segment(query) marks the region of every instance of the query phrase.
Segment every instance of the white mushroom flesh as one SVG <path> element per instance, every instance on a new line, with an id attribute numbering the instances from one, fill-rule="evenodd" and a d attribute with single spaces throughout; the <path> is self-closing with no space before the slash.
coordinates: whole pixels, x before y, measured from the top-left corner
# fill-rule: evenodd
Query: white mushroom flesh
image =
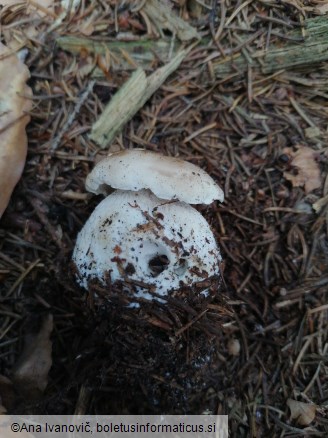
<path id="1" fill-rule="evenodd" d="M 99 162 L 88 176 L 86 182 L 86 187 L 88 191 L 97 194 L 108 194 L 108 186 L 116 189 L 138 191 L 142 189 L 149 189 L 158 197 L 162 199 L 173 200 L 179 200 L 191 204 L 209 204 L 216 200 L 223 201 L 224 197 L 223 191 L 210 176 L 204 170 L 193 164 L 177 158 L 160 155 L 161 154 L 139 149 L 131 149 L 111 154 Z"/>
<path id="2" fill-rule="evenodd" d="M 220 253 L 209 225 L 199 212 L 186 203 L 177 201 L 171 202 L 158 198 L 148 190 L 142 190 L 137 192 L 117 190 L 102 201 L 95 209 L 78 236 L 73 255 L 73 259 L 78 271 L 78 283 L 86 289 L 90 280 L 97 279 L 105 285 L 107 281 L 130 280 L 152 286 L 157 294 L 164 296 L 170 291 L 202 281 L 219 274 Z M 150 298 L 146 289 L 136 286 L 136 293 L 146 298 Z"/>

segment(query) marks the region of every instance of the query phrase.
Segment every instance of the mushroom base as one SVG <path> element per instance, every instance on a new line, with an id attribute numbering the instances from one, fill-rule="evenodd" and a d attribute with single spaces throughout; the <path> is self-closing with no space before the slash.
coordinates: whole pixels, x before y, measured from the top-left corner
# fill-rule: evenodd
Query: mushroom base
<path id="1" fill-rule="evenodd" d="M 77 351 L 71 353 L 78 358 L 76 365 L 79 377 L 86 387 L 91 387 L 94 401 L 92 409 L 99 414 L 111 413 L 116 414 L 200 414 L 207 410 L 215 412 L 216 401 L 213 395 L 222 389 L 223 382 L 219 376 L 223 363 L 219 353 L 222 349 L 220 342 L 225 337 L 220 328 L 221 324 L 230 320 L 224 300 L 224 296 L 218 293 L 220 278 L 212 278 L 209 284 L 198 285 L 199 290 L 194 286 L 171 292 L 164 302 L 139 298 L 137 308 L 127 305 L 136 301 L 133 293 L 121 292 L 127 285 L 117 281 L 105 287 L 99 282 L 93 281 L 88 284 L 89 289 L 85 296 L 86 309 L 91 315 L 90 322 L 85 330 L 88 334 Z M 75 295 L 81 299 L 81 290 L 74 285 Z M 218 309 L 226 309 L 222 315 L 218 315 Z M 204 289 L 210 292 L 204 294 Z"/>
<path id="2" fill-rule="evenodd" d="M 222 283 L 222 279 L 221 275 L 214 275 L 204 280 L 195 283 L 190 286 L 186 286 L 168 291 L 166 295 L 159 294 L 154 286 L 131 280 L 116 280 L 111 282 L 109 274 L 105 283 L 97 279 L 90 279 L 87 284 L 87 301 L 92 304 L 97 303 L 97 306 L 105 305 L 117 305 L 131 307 L 139 307 L 144 305 L 149 306 L 151 303 L 160 304 L 170 303 L 173 299 L 186 300 L 190 303 L 197 303 L 212 299 L 218 295 Z M 74 283 L 78 269 L 73 261 L 71 262 L 70 267 Z"/>
<path id="3" fill-rule="evenodd" d="M 94 388 L 95 400 L 93 408 L 98 414 L 106 414 L 110 412 L 114 414 L 201 414 L 205 410 L 216 411 L 216 399 L 212 396 L 222 389 L 222 381 L 218 377 L 219 371 L 223 365 L 217 353 L 219 344 L 204 333 L 193 332 L 191 336 L 189 331 L 177 337 L 161 327 L 157 327 L 138 320 L 132 314 L 124 314 L 124 319 L 117 320 L 115 316 L 109 324 L 104 321 L 95 332 L 92 341 L 99 371 L 90 374 L 90 366 L 85 380 L 86 386 L 90 385 Z M 99 339 L 105 343 L 107 351 L 102 353 Z M 104 325 L 107 331 L 104 339 Z"/>

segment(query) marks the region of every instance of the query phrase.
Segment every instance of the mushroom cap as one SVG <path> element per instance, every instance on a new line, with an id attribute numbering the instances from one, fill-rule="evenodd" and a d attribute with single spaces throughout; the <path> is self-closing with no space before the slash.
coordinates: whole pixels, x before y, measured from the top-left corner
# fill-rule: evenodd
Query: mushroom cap
<path id="1" fill-rule="evenodd" d="M 204 170 L 193 164 L 177 158 L 165 156 L 160 154 L 140 149 L 132 149 L 113 153 L 109 155 L 98 163 L 87 177 L 86 184 L 86 189 L 91 192 L 97 194 L 108 194 L 108 186 L 116 189 L 125 190 L 138 191 L 144 189 L 150 189 L 158 198 L 169 200 L 179 200 L 191 204 L 209 204 L 216 200 L 223 201 L 224 197 L 223 191 L 216 183 Z"/>
<path id="2" fill-rule="evenodd" d="M 137 192 L 117 190 L 102 201 L 96 208 L 78 235 L 73 257 L 78 273 L 78 284 L 87 289 L 89 280 L 98 279 L 104 286 L 107 281 L 130 280 L 152 287 L 157 294 L 164 296 L 170 291 L 219 275 L 219 265 L 221 258 L 213 233 L 203 216 L 191 206 L 182 202 L 168 202 L 158 198 L 147 189 Z M 136 285 L 136 295 L 148 299 L 152 296 L 145 290 Z"/>

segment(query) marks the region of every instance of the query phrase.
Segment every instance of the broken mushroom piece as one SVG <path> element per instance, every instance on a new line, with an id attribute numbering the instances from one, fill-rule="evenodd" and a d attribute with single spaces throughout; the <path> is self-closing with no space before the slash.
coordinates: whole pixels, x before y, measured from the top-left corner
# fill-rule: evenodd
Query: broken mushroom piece
<path id="1" fill-rule="evenodd" d="M 150 189 L 158 198 L 169 200 L 178 200 L 183 201 L 189 204 L 209 204 L 216 200 L 223 201 L 224 197 L 223 191 L 205 171 L 193 164 L 177 158 L 165 156 L 153 152 L 140 149 L 132 149 L 110 154 L 104 159 L 99 162 L 88 176 L 86 182 L 86 187 L 88 191 L 96 194 L 108 194 L 108 186 L 115 189 L 136 191 L 144 189 Z"/>
<path id="2" fill-rule="evenodd" d="M 106 281 L 129 280 L 137 284 L 141 283 L 153 288 L 157 294 L 164 296 L 170 291 L 194 284 L 219 275 L 220 254 L 213 234 L 207 222 L 199 212 L 184 202 L 168 202 L 155 196 L 148 190 L 142 190 L 137 192 L 117 190 L 102 201 L 96 208 L 79 234 L 73 256 L 78 272 L 78 283 L 86 289 L 90 280 L 97 279 L 104 285 Z M 150 298 L 146 290 L 141 294 L 145 298 Z"/>
<path id="3" fill-rule="evenodd" d="M 87 289 L 90 280 L 98 280 L 104 285 L 120 281 L 134 285 L 134 291 L 138 297 L 150 298 L 149 290 L 164 297 L 171 291 L 219 277 L 221 256 L 213 234 L 209 225 L 201 214 L 188 204 L 193 203 L 211 203 L 214 199 L 223 200 L 223 192 L 208 174 L 196 166 L 184 161 L 137 149 L 112 154 L 97 164 L 87 178 L 86 188 L 93 193 L 108 193 L 108 186 L 118 189 L 99 204 L 79 234 L 73 254 L 73 261 L 76 265 L 78 284 Z"/>

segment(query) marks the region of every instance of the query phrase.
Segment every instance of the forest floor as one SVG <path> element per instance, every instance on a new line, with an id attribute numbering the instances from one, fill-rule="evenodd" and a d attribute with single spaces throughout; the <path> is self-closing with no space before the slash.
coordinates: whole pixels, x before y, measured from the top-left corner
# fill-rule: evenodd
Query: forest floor
<path id="1" fill-rule="evenodd" d="M 232 437 L 271 437 L 328 436 L 328 427 L 328 101 L 328 61 L 308 65 L 265 68 L 267 52 L 293 45 L 302 47 L 308 37 L 306 23 L 325 13 L 324 2 L 282 1 L 162 1 L 171 17 L 168 22 L 155 20 L 145 2 L 86 0 L 71 3 L 71 10 L 48 2 L 13 3 L 0 11 L 3 44 L 27 51 L 26 63 L 31 75 L 28 84 L 34 93 L 31 120 L 27 126 L 28 152 L 24 173 L 0 222 L 0 403 L 3 412 L 46 414 L 181 414 L 228 414 Z M 89 295 L 75 284 L 70 263 L 77 234 L 101 198 L 85 191 L 85 180 L 95 163 L 110 152 L 137 147 L 188 160 L 206 170 L 224 190 L 225 202 L 197 207 L 210 223 L 222 251 L 222 284 L 210 299 L 190 296 L 170 300 L 166 305 L 149 303 L 137 308 L 127 308 L 109 299 L 93 303 Z M 112 98 L 139 65 L 149 75 L 169 62 L 182 47 L 189 50 L 181 63 L 104 149 L 89 137 L 92 127 Z M 74 49 L 65 46 L 66 37 L 79 37 Z M 137 44 L 130 52 L 129 43 Z"/>

